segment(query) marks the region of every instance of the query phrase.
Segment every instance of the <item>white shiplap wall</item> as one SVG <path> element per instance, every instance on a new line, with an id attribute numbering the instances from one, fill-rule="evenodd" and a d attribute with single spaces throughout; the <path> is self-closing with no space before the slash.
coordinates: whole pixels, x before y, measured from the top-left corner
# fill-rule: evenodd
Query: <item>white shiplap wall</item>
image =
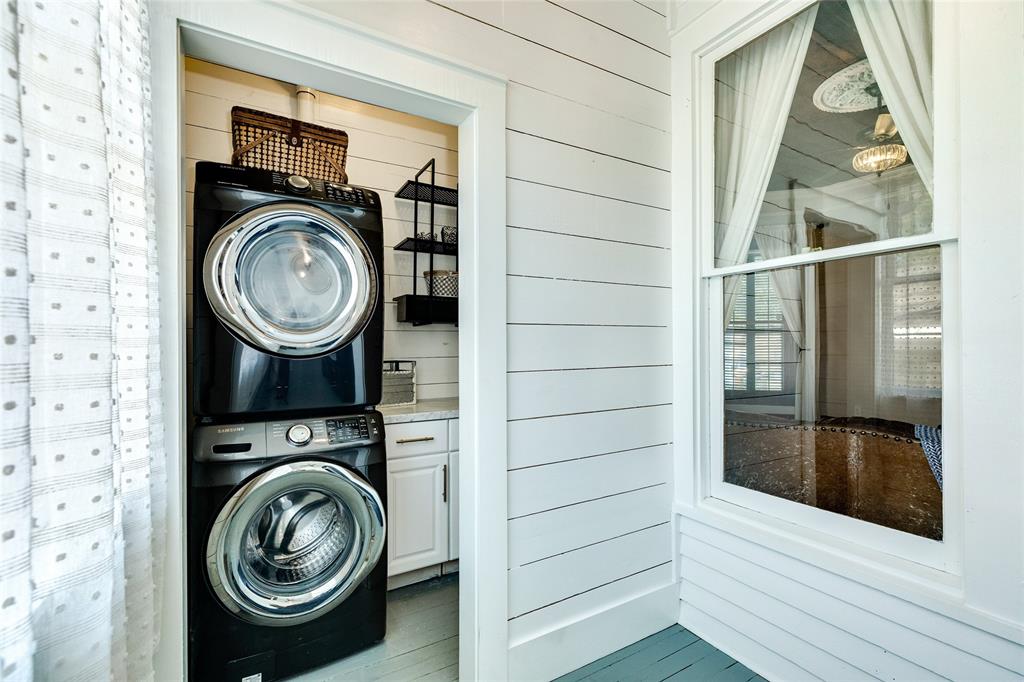
<path id="1" fill-rule="evenodd" d="M 412 291 L 412 253 L 392 250 L 394 245 L 414 233 L 411 202 L 395 199 L 394 192 L 432 157 L 437 160 L 438 184 L 455 187 L 458 170 L 457 146 L 458 130 L 452 126 L 321 92 L 314 110 L 316 123 L 346 130 L 350 137 L 347 171 L 351 183 L 375 189 L 381 195 L 384 218 L 385 330 L 384 359 L 416 359 L 419 398 L 445 398 L 458 396 L 458 333 L 452 325 L 415 326 L 397 322 L 395 296 Z M 243 106 L 291 117 L 295 115 L 294 85 L 193 59 L 186 59 L 184 75 L 185 97 L 185 151 L 187 159 L 187 249 L 189 310 L 191 310 L 192 207 L 195 163 L 200 160 L 229 163 L 232 149 L 230 114 L 232 106 Z M 438 224 L 454 224 L 454 210 L 438 206 L 436 217 Z M 454 258 L 440 256 L 434 261 L 437 269 L 454 269 Z M 419 271 L 429 269 L 421 257 Z M 428 229 L 428 223 L 420 222 L 420 231 Z"/>
<path id="2" fill-rule="evenodd" d="M 675 622 L 677 615 L 672 567 L 670 415 L 669 126 L 669 61 L 663 4 L 625 0 L 599 2 L 519 0 L 504 2 L 309 2 L 314 7 L 411 45 L 509 77 L 507 122 L 509 427 L 508 436 L 510 678 L 549 679 Z"/>
<path id="3" fill-rule="evenodd" d="M 1024 655 L 1019 627 L 1007 622 L 1000 633 L 993 630 L 993 621 L 975 624 L 967 618 L 957 602 L 950 600 L 944 609 L 928 607 L 898 596 L 899 590 L 882 589 L 850 559 L 827 570 L 795 557 L 791 547 L 774 549 L 771 542 L 749 538 L 685 517 L 680 517 L 680 622 L 770 679 L 801 680 L 865 679 L 1002 681 L 1024 679 Z"/>

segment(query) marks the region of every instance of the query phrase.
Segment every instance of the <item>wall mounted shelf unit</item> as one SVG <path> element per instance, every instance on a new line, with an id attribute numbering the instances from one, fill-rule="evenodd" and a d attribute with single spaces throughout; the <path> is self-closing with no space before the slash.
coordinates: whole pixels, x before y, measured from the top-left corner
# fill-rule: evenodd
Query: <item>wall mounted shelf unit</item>
<path id="1" fill-rule="evenodd" d="M 395 194 L 396 198 L 411 200 L 414 206 L 414 237 L 407 238 L 394 247 L 397 251 L 408 251 L 413 253 L 413 293 L 396 297 L 398 321 L 410 323 L 416 326 L 431 324 L 458 324 L 458 297 L 435 295 L 433 277 L 427 279 L 426 294 L 419 293 L 419 279 L 422 274 L 419 269 L 419 254 L 425 254 L 428 259 L 428 271 L 434 272 L 434 257 L 438 255 L 455 256 L 455 270 L 458 270 L 458 243 L 446 243 L 437 238 L 435 211 L 436 206 L 458 207 L 458 190 L 436 185 L 436 159 L 432 159 L 416 173 L 412 180 L 406 182 Z M 421 202 L 429 206 L 430 238 L 419 237 L 419 215 Z M 420 177 L 430 170 L 430 183 L 421 182 Z"/>

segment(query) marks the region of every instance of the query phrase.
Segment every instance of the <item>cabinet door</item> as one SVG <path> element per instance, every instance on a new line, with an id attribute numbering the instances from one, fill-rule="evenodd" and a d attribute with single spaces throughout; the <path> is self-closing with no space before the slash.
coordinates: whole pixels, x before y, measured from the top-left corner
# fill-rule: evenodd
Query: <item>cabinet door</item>
<path id="1" fill-rule="evenodd" d="M 449 457 L 449 467 L 448 471 L 449 479 L 448 491 L 449 517 L 449 547 L 448 560 L 456 560 L 459 556 L 459 452 L 450 452 Z"/>
<path id="2" fill-rule="evenodd" d="M 441 563 L 447 560 L 449 551 L 448 534 L 448 504 L 446 499 L 447 453 L 411 457 L 388 461 L 388 575 L 390 576 Z"/>

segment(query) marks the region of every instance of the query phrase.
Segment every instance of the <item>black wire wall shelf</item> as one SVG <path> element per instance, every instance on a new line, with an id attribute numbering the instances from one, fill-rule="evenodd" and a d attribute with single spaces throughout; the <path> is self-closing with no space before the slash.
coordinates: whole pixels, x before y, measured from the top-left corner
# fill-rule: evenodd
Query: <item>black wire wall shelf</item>
<path id="1" fill-rule="evenodd" d="M 395 194 L 396 198 L 426 202 L 431 202 L 433 193 L 433 203 L 441 206 L 458 207 L 458 190 L 429 183 L 425 183 L 409 180 Z"/>
<path id="2" fill-rule="evenodd" d="M 418 234 L 419 226 L 420 204 L 425 203 L 429 208 L 429 237 L 408 237 L 393 248 L 399 251 L 413 252 L 413 293 L 393 298 L 397 305 L 397 320 L 418 326 L 437 323 L 458 325 L 458 296 L 442 296 L 434 295 L 445 289 L 435 290 L 435 274 L 434 259 L 436 255 L 455 256 L 455 272 L 452 276 L 457 277 L 458 263 L 457 223 L 455 233 L 455 242 L 439 241 L 435 221 L 435 208 L 439 206 L 458 207 L 458 190 L 436 185 L 436 159 L 432 159 L 416 173 L 412 180 L 406 182 L 395 194 L 396 198 L 411 200 L 414 208 L 413 229 Z M 428 274 L 420 272 L 418 255 L 422 253 L 426 255 L 429 265 Z M 426 277 L 426 295 L 419 293 L 419 278 L 422 273 Z M 420 182 L 420 177 L 430 170 L 430 183 Z"/>
<path id="3" fill-rule="evenodd" d="M 401 251 L 424 253 L 433 253 L 438 255 L 455 256 L 459 253 L 457 244 L 438 241 L 429 239 L 411 237 L 403 240 L 393 248 L 396 250 Z"/>
<path id="4" fill-rule="evenodd" d="M 397 304 L 397 321 L 411 323 L 415 326 L 430 324 L 458 324 L 458 297 L 450 297 L 406 294 L 393 299 Z"/>

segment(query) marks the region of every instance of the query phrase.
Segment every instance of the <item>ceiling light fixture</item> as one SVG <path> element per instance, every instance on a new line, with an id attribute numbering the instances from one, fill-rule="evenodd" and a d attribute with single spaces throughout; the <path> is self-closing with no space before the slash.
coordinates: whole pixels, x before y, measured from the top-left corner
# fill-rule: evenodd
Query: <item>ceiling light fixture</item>
<path id="1" fill-rule="evenodd" d="M 852 165 L 855 170 L 862 173 L 875 173 L 879 175 L 884 172 L 902 165 L 907 161 L 908 153 L 906 146 L 895 141 L 898 135 L 898 131 L 892 116 L 888 113 L 881 113 L 883 104 L 878 84 L 874 83 L 865 90 L 870 94 L 876 95 L 879 112 L 873 129 L 868 136 L 875 144 L 856 153 L 852 160 Z"/>
<path id="2" fill-rule="evenodd" d="M 859 152 L 853 157 L 852 164 L 855 170 L 862 173 L 880 173 L 897 167 L 907 162 L 908 154 L 906 147 L 900 144 L 884 144 L 865 149 Z"/>

